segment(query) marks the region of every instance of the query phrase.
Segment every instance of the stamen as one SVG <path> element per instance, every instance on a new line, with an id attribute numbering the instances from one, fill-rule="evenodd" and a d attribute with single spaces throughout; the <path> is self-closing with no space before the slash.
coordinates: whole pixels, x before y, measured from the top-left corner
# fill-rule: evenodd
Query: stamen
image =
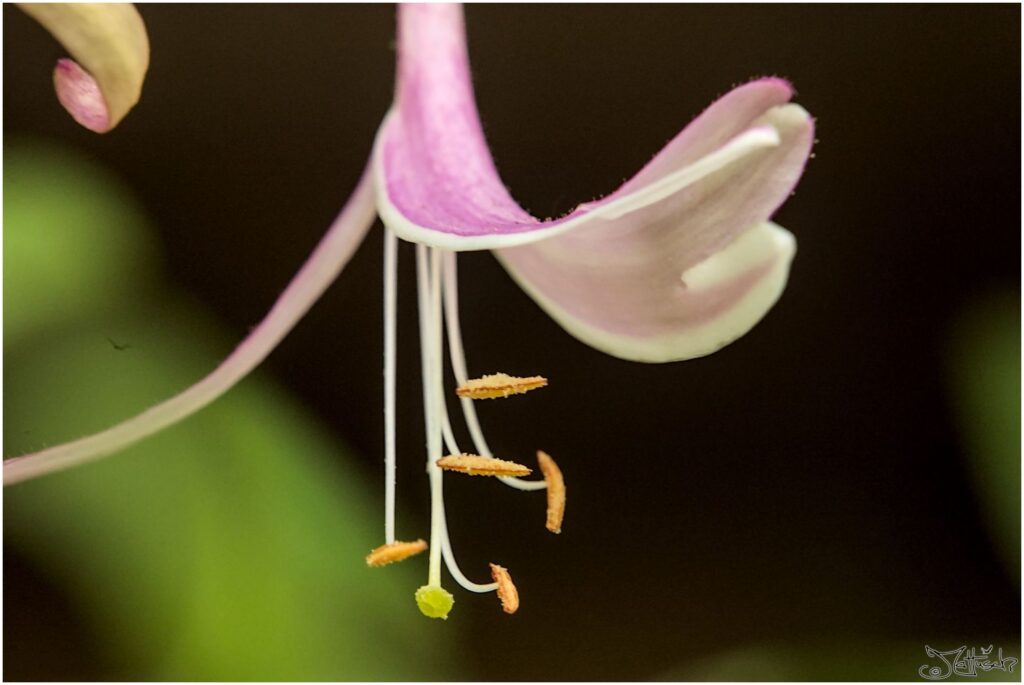
<path id="1" fill-rule="evenodd" d="M 553 533 L 557 534 L 561 533 L 561 527 L 564 515 L 566 500 L 566 490 L 562 473 L 553 459 L 543 451 L 538 450 L 537 455 L 538 462 L 547 484 L 547 511 L 546 528 Z"/>
<path id="2" fill-rule="evenodd" d="M 447 327 L 451 364 L 457 383 L 462 384 L 467 381 L 468 375 L 458 311 L 457 261 L 455 253 L 449 252 L 444 255 L 444 293 L 445 319 Z M 482 431 L 473 401 L 468 398 L 459 398 L 465 420 L 477 453 L 486 456 L 494 456 L 487 444 Z M 548 486 L 544 480 L 530 481 L 509 477 L 498 477 L 502 483 L 516 489 L 527 491 L 543 489 Z M 451 453 L 456 454 L 462 452 L 450 442 L 447 447 Z"/>
<path id="3" fill-rule="evenodd" d="M 455 253 L 448 253 L 445 257 L 444 291 L 445 319 L 447 328 L 451 362 L 456 381 L 461 385 L 467 381 L 468 376 L 458 312 L 457 262 Z M 460 399 L 467 425 L 477 452 L 486 456 L 493 456 L 484 438 L 472 400 L 465 398 Z M 452 450 L 454 454 L 462 450 Z"/>
<path id="4" fill-rule="evenodd" d="M 463 574 L 456 561 L 453 553 L 445 515 L 443 530 L 444 533 L 442 550 L 444 559 L 449 572 L 459 585 L 469 591 L 480 593 L 486 593 L 497 589 L 497 583 L 483 584 L 478 584 L 471 581 Z M 442 507 L 442 512 L 444 515 L 444 510 Z"/>
<path id="5" fill-rule="evenodd" d="M 452 596 L 440 587 L 440 570 L 437 558 L 438 550 L 453 578 L 465 589 L 480 593 L 498 590 L 498 583 L 478 584 L 471 581 L 462 573 L 454 557 L 446 520 L 439 454 L 434 452 L 435 445 L 443 439 L 449 450 L 460 457 L 474 455 L 462 455 L 455 441 L 442 388 L 443 366 L 441 355 L 443 344 L 440 316 L 440 296 L 445 295 L 445 314 L 451 313 L 448 288 L 455 283 L 449 279 L 448 268 L 455 265 L 452 256 L 433 251 L 428 262 L 426 249 L 418 245 L 417 250 L 419 318 L 421 333 L 421 360 L 424 373 L 423 391 L 429 453 L 428 470 L 431 481 L 432 516 L 430 573 L 428 583 L 417 591 L 416 599 L 421 612 L 430 617 L 446 617 L 453 603 Z M 449 320 L 449 341 L 451 345 L 453 369 L 465 379 L 465 361 L 461 357 L 461 342 L 457 328 L 453 331 Z M 490 458 L 488 462 L 517 467 L 516 473 L 530 473 L 528 467 Z M 471 433 L 480 433 L 474 414 L 470 427 Z M 502 478 L 507 482 L 517 483 L 516 478 Z M 540 487 L 546 487 L 546 482 L 538 481 Z M 470 400 L 463 400 L 463 405 L 471 405 Z M 439 279 L 444 276 L 443 290 Z M 523 481 L 528 487 L 535 484 Z"/>
<path id="6" fill-rule="evenodd" d="M 541 376 L 523 377 L 515 377 L 502 373 L 498 373 L 462 382 L 456 391 L 459 397 L 474 399 L 483 399 L 504 398 L 514 394 L 524 394 L 532 390 L 544 387 L 548 384 L 547 379 Z"/>
<path id="7" fill-rule="evenodd" d="M 449 417 L 447 410 L 447 405 L 442 392 L 441 399 L 442 427 L 445 446 L 450 453 L 460 453 L 462 452 L 457 443 L 452 430 Z"/>
<path id="8" fill-rule="evenodd" d="M 366 558 L 367 565 L 371 567 L 378 567 L 401 561 L 411 556 L 417 555 L 427 549 L 427 544 L 422 538 L 412 542 L 394 541 L 378 547 L 370 552 Z"/>
<path id="9" fill-rule="evenodd" d="M 493 578 L 497 585 L 497 594 L 502 604 L 503 610 L 509 614 L 513 614 L 519 609 L 519 598 L 517 589 L 512 581 L 511 576 L 505 568 L 495 564 L 489 564 Z"/>
<path id="10" fill-rule="evenodd" d="M 461 472 L 471 476 L 521 476 L 528 475 L 532 472 L 529 468 L 517 463 L 493 458 L 466 454 L 445 456 L 436 462 L 439 467 L 445 470 Z"/>
<path id="11" fill-rule="evenodd" d="M 391 229 L 385 229 L 384 260 L 384 364 L 385 466 L 385 538 L 388 543 L 395 542 L 396 442 L 396 339 L 397 317 L 397 237 Z"/>
<path id="12" fill-rule="evenodd" d="M 417 289 L 418 319 L 421 335 L 420 351 L 425 428 L 428 432 L 427 440 L 429 444 L 430 414 L 430 409 L 434 395 L 428 381 L 428 370 L 431 364 L 430 339 L 428 332 L 430 325 L 429 309 L 430 299 L 430 272 L 427 247 L 418 245 L 416 253 L 417 263 Z"/>

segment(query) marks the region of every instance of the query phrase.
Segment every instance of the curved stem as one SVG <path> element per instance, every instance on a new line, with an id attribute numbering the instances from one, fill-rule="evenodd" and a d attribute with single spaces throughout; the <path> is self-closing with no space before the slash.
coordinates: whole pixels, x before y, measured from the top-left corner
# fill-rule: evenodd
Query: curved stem
<path id="1" fill-rule="evenodd" d="M 262 321 L 213 372 L 181 393 L 111 428 L 84 438 L 5 461 L 3 465 L 3 478 L 5 486 L 92 461 L 121 450 L 185 418 L 211 403 L 254 369 L 278 344 L 305 314 L 342 270 L 375 219 L 374 195 L 371 175 L 367 169 L 345 207 Z"/>

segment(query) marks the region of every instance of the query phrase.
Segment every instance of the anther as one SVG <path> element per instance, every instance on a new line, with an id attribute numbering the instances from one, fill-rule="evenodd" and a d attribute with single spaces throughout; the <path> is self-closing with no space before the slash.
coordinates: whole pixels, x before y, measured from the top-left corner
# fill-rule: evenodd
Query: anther
<path id="1" fill-rule="evenodd" d="M 513 614 L 519 609 L 519 599 L 518 592 L 507 569 L 498 565 L 491 563 L 490 566 L 492 577 L 497 586 L 496 592 L 501 602 L 503 610 L 509 614 Z"/>
<path id="2" fill-rule="evenodd" d="M 562 473 L 553 459 L 543 451 L 538 450 L 537 459 L 547 485 L 547 511 L 546 528 L 551 532 L 557 534 L 561 533 L 561 527 L 564 515 L 566 500 L 566 490 Z"/>
<path id="3" fill-rule="evenodd" d="M 467 454 L 445 456 L 436 462 L 441 469 L 463 473 L 473 476 L 522 476 L 529 475 L 532 471 L 527 467 L 517 463 L 493 458 Z"/>
<path id="4" fill-rule="evenodd" d="M 503 398 L 515 394 L 523 394 L 532 390 L 544 387 L 548 384 L 547 379 L 541 376 L 523 377 L 515 377 L 502 373 L 497 373 L 480 378 L 468 380 L 457 388 L 456 392 L 459 397 L 473 399 L 480 399 Z"/>
<path id="5" fill-rule="evenodd" d="M 379 567 L 400 561 L 425 551 L 428 546 L 424 540 L 420 539 L 412 542 L 395 541 L 378 547 L 370 552 L 366 558 L 367 565 L 371 567 Z"/>

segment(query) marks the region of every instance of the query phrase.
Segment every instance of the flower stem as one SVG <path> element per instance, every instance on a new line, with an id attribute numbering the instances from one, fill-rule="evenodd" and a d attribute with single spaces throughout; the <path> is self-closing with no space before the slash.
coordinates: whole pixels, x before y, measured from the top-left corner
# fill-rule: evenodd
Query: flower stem
<path id="1" fill-rule="evenodd" d="M 367 169 L 363 174 L 352 196 L 307 260 L 282 293 L 264 319 L 213 372 L 181 393 L 111 428 L 84 438 L 5 461 L 3 465 L 4 485 L 20 482 L 94 460 L 121 450 L 189 416 L 212 402 L 244 377 L 268 355 L 304 315 L 340 273 L 374 221 L 375 209 L 371 175 Z"/>

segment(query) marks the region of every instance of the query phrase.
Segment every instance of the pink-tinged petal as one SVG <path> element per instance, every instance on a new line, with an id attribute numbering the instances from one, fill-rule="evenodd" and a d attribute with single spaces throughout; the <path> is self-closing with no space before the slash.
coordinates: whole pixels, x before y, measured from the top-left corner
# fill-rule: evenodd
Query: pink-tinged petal
<path id="1" fill-rule="evenodd" d="M 713 151 L 752 126 L 770 109 L 788 103 L 794 94 L 792 87 L 786 80 L 774 76 L 751 81 L 735 88 L 718 99 L 661 150 L 650 163 L 619 189 L 616 193 L 628 193 L 665 176 L 674 170 L 692 163 Z"/>
<path id="2" fill-rule="evenodd" d="M 634 361 L 656 363 L 690 359 L 710 354 L 747 333 L 776 302 L 784 289 L 797 244 L 791 233 L 767 221 L 747 230 L 729 245 L 681 274 L 670 262 L 632 269 L 635 281 L 616 279 L 617 287 L 602 278 L 589 279 L 584 272 L 602 269 L 602 265 L 587 265 L 580 259 L 563 271 L 552 269 L 548 256 L 531 251 L 534 245 L 502 251 L 497 255 L 522 288 L 569 333 L 590 346 L 614 356 Z M 580 288 L 588 283 L 598 283 L 591 293 Z M 624 260 L 617 265 L 624 276 L 629 271 Z M 532 281 L 528 274 L 538 274 L 542 276 Z"/>
<path id="3" fill-rule="evenodd" d="M 98 84 L 93 77 L 72 60 L 64 58 L 59 60 L 55 68 L 53 78 L 58 100 L 77 122 L 86 128 L 95 132 L 107 132 L 110 128 L 110 116 L 102 93 Z"/>
<path id="4" fill-rule="evenodd" d="M 805 110 L 788 102 L 793 90 L 782 78 L 759 79 L 732 90 L 709 107 L 632 179 L 605 199 L 583 205 L 561 219 L 541 222 L 518 207 L 501 183 L 482 132 L 470 82 L 461 11 L 455 6 L 402 6 L 399 17 L 399 72 L 396 103 L 378 134 L 375 156 L 378 208 L 383 220 L 403 238 L 454 250 L 493 248 L 513 277 L 566 329 L 589 344 L 619 357 L 654 362 L 691 358 L 712 352 L 748 331 L 776 301 L 785 283 L 796 244 L 791 235 L 766 222 L 792 191 L 803 170 L 813 142 L 813 122 Z"/>
<path id="5" fill-rule="evenodd" d="M 594 347 L 623 358 L 651 362 L 671 361 L 708 355 L 744 334 L 762 318 L 781 292 L 796 245 L 791 235 L 765 222 L 791 192 L 801 174 L 813 142 L 813 123 L 805 111 L 794 104 L 772 107 L 761 119 L 778 131 L 781 143 L 768 152 L 705 178 L 660 202 L 612 220 L 594 220 L 588 225 L 541 242 L 497 251 L 497 256 L 521 286 L 568 331 Z"/>
<path id="6" fill-rule="evenodd" d="M 441 232 L 456 236 L 474 236 L 483 233 L 501 234 L 537 228 L 540 224 L 513 201 L 498 178 L 479 122 L 469 72 L 461 6 L 426 4 L 422 5 L 400 5 L 398 16 L 398 68 L 395 105 L 380 129 L 375 152 L 379 210 L 384 221 L 402 237 L 409 237 L 403 226 L 408 222 L 414 232 L 419 226 L 428 233 Z"/>
<path id="7" fill-rule="evenodd" d="M 597 218 L 614 218 L 660 202 L 692 184 L 725 168 L 736 169 L 766 156 L 781 140 L 763 117 L 769 109 L 787 102 L 793 91 L 782 79 L 764 79 L 738 88 L 710 108 L 632 180 L 610 196 L 581 206 L 566 216 L 550 221 L 539 221 L 518 206 L 502 184 L 486 144 L 473 96 L 461 9 L 454 5 L 405 5 L 399 10 L 398 75 L 395 104 L 378 133 L 375 158 L 379 212 L 385 222 L 405 239 L 454 250 L 487 249 L 526 244 L 579 228 Z"/>
<path id="8" fill-rule="evenodd" d="M 225 360 L 207 376 L 180 393 L 111 428 L 74 441 L 3 461 L 3 486 L 31 479 L 108 456 L 184 419 L 208 405 L 230 389 L 264 360 L 308 311 L 342 270 L 375 220 L 372 184 L 368 167 L 347 204 L 264 318 Z"/>
<path id="9" fill-rule="evenodd" d="M 149 62 L 149 44 L 145 26 L 136 9 L 130 4 L 87 3 L 75 4 L 54 3 L 26 4 L 20 7 L 46 28 L 68 51 L 74 59 L 60 59 L 54 71 L 54 83 L 58 99 L 75 120 L 88 129 L 102 133 L 114 128 L 138 101 Z"/>

